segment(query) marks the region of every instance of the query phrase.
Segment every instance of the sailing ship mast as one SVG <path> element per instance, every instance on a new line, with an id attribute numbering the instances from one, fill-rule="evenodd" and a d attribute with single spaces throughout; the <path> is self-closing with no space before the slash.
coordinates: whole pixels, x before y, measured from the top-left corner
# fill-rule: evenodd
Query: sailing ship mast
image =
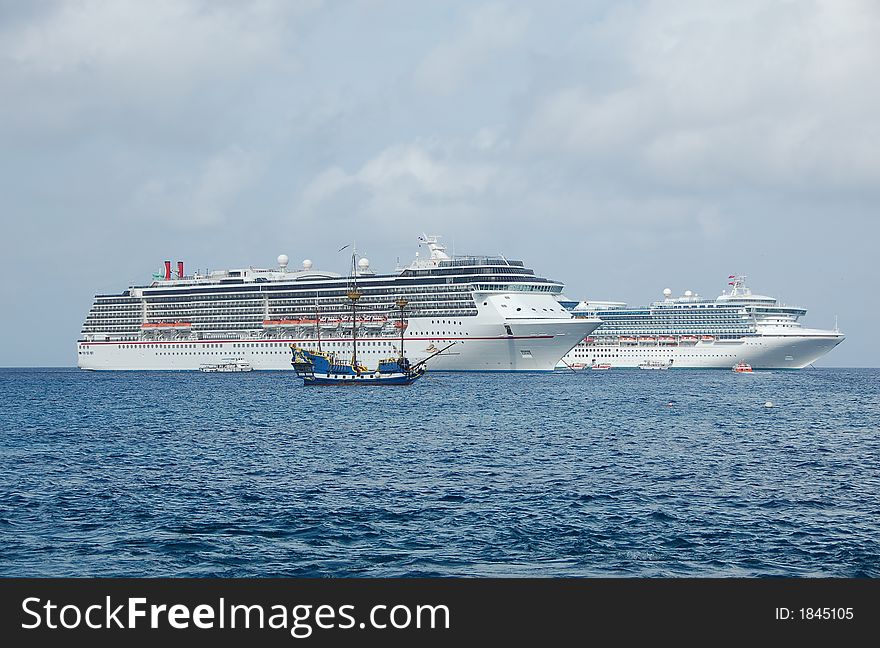
<path id="1" fill-rule="evenodd" d="M 357 367 L 356 342 L 357 342 L 356 333 L 357 322 L 356 317 L 356 309 L 357 303 L 362 295 L 357 286 L 356 257 L 356 252 L 352 252 L 352 277 L 353 281 L 347 292 L 347 296 L 351 302 L 352 312 L 352 365 L 356 372 L 358 371 Z"/>
<path id="2" fill-rule="evenodd" d="M 405 358 L 404 347 L 404 335 L 406 327 L 406 323 L 404 319 L 404 310 L 409 302 L 401 296 L 395 302 L 400 311 L 400 318 L 398 323 L 398 327 L 400 330 L 400 358 L 401 362 Z"/>
<path id="3" fill-rule="evenodd" d="M 320 326 L 320 314 L 318 302 L 318 295 L 316 291 L 315 308 L 315 327 L 317 343 L 317 349 L 320 354 L 322 351 L 321 345 Z"/>

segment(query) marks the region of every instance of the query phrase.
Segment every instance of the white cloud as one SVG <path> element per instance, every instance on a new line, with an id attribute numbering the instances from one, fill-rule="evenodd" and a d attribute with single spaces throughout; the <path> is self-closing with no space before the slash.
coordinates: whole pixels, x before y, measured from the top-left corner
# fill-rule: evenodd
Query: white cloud
<path id="1" fill-rule="evenodd" d="M 492 4 L 479 7 L 468 14 L 465 25 L 458 34 L 434 48 L 422 61 L 415 72 L 416 86 L 424 92 L 441 95 L 449 95 L 459 90 L 474 76 L 485 70 L 495 58 L 519 43 L 525 34 L 528 24 L 528 14 L 522 9 L 512 9 L 502 4 Z"/>
<path id="2" fill-rule="evenodd" d="M 492 164 L 479 161 L 463 161 L 457 157 L 458 146 L 442 145 L 438 141 L 417 141 L 409 144 L 392 146 L 383 150 L 351 174 L 335 166 L 327 169 L 318 175 L 303 191 L 303 206 L 310 210 L 320 209 L 320 203 L 347 188 L 355 187 L 367 192 L 370 198 L 366 210 L 374 214 L 401 215 L 398 210 L 411 209 L 424 202 L 440 202 L 447 203 L 478 198 L 485 191 L 497 173 Z M 386 213 L 389 207 L 394 207 L 395 214 Z"/>
<path id="3" fill-rule="evenodd" d="M 618 92 L 596 93 L 585 87 L 571 87 L 562 89 L 539 101 L 523 132 L 523 142 L 527 149 L 540 152 L 550 150 L 578 155 L 596 156 L 617 155 L 620 151 L 632 146 L 643 136 L 652 119 L 651 111 L 643 104 L 639 91 L 630 89 Z"/>
<path id="4" fill-rule="evenodd" d="M 143 122 L 160 121 L 166 124 L 205 92 L 221 105 L 236 100 L 232 93 L 248 86 L 248 78 L 269 64 L 276 74 L 295 69 L 298 61 L 292 54 L 294 28 L 319 2 L 288 3 L 271 1 L 222 3 L 199 0 L 108 1 L 63 2 L 0 36 L 0 93 L 13 99 L 0 106 L 1 126 L 13 131 L 25 129 L 82 130 L 83 125 L 101 129 L 119 113 Z"/>
<path id="5" fill-rule="evenodd" d="M 232 215 L 231 211 L 236 201 L 254 182 L 263 168 L 263 162 L 254 154 L 239 148 L 230 148 L 207 159 L 193 176 L 181 175 L 171 178 L 153 178 L 143 183 L 134 193 L 131 208 L 138 219 L 157 221 L 174 226 L 178 229 L 191 229 L 224 222 Z"/>
<path id="6" fill-rule="evenodd" d="M 880 57 L 880 4 L 866 2 L 769 3 L 756 1 L 715 5 L 692 0 L 673 3 L 650 2 L 634 11 L 629 5 L 612 12 L 602 23 L 590 26 L 584 36 L 618 48 L 611 55 L 623 70 L 611 88 L 584 82 L 561 87 L 538 99 L 524 126 L 521 143 L 525 151 L 545 155 L 559 154 L 631 171 L 623 176 L 681 187 L 729 187 L 746 182 L 758 187 L 771 186 L 808 191 L 838 191 L 856 187 L 875 189 L 880 185 L 880 157 L 875 154 L 880 135 L 880 84 L 873 83 L 873 70 Z"/>

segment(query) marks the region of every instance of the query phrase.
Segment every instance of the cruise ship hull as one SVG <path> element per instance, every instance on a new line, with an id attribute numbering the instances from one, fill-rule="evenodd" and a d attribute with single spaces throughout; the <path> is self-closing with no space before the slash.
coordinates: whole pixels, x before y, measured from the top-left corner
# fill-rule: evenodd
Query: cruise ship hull
<path id="1" fill-rule="evenodd" d="M 430 335 L 437 331 L 415 330 L 405 338 L 405 354 L 413 362 L 417 362 L 455 341 L 451 348 L 428 362 L 429 369 L 437 371 L 552 371 L 564 354 L 600 324 L 595 320 L 567 319 L 509 323 L 511 334 L 507 336 L 505 328 L 496 324 L 471 325 L 464 331 L 445 331 L 448 335 Z M 197 370 L 204 364 L 221 362 L 242 361 L 250 363 L 255 370 L 292 370 L 290 344 L 314 348 L 318 344 L 314 337 L 282 339 L 218 340 L 167 342 L 78 342 L 78 367 L 91 370 Z M 358 361 L 368 367 L 376 366 L 378 361 L 398 355 L 400 346 L 400 338 L 382 337 L 365 337 L 357 342 Z M 347 359 L 352 354 L 351 337 L 326 337 L 321 340 L 322 348 Z"/>
<path id="2" fill-rule="evenodd" d="M 806 367 L 825 355 L 842 342 L 845 336 L 838 333 L 823 331 L 812 332 L 802 329 L 796 334 L 782 332 L 761 334 L 735 340 L 719 340 L 672 346 L 659 344 L 645 345 L 580 344 L 565 356 L 558 366 L 564 369 L 566 364 L 577 364 L 607 363 L 616 368 L 634 368 L 647 361 L 671 362 L 671 368 L 729 369 L 742 360 L 756 369 L 798 369 Z"/>

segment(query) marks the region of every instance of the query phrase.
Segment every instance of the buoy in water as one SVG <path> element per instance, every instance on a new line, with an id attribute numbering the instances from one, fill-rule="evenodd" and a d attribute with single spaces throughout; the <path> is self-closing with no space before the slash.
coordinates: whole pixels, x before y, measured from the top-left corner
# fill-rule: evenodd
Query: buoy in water
<path id="1" fill-rule="evenodd" d="M 770 408 L 774 407 L 774 405 L 772 401 L 767 401 L 764 403 L 764 407 L 766 408 Z"/>

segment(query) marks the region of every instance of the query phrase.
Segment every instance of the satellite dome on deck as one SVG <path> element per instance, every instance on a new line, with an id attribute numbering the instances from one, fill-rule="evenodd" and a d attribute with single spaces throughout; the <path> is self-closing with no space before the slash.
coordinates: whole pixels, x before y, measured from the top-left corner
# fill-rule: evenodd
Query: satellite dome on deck
<path id="1" fill-rule="evenodd" d="M 285 254 L 282 254 L 277 257 L 277 262 L 280 268 L 285 269 L 288 265 L 289 261 L 289 257 Z"/>
<path id="2" fill-rule="evenodd" d="M 369 260 L 366 258 L 361 258 L 358 263 L 358 267 L 363 271 L 363 270 L 367 270 L 369 267 Z"/>
<path id="3" fill-rule="evenodd" d="M 672 294 L 672 290 L 669 288 L 665 288 L 663 291 L 663 295 L 667 298 L 669 298 Z"/>
<path id="4" fill-rule="evenodd" d="M 684 292 L 684 296 L 687 297 L 691 297 L 693 296 L 693 292 L 691 290 L 687 290 Z"/>
<path id="5" fill-rule="evenodd" d="M 313 267 L 313 263 L 310 259 L 305 259 L 302 263 L 302 266 L 304 270 L 309 270 Z"/>

